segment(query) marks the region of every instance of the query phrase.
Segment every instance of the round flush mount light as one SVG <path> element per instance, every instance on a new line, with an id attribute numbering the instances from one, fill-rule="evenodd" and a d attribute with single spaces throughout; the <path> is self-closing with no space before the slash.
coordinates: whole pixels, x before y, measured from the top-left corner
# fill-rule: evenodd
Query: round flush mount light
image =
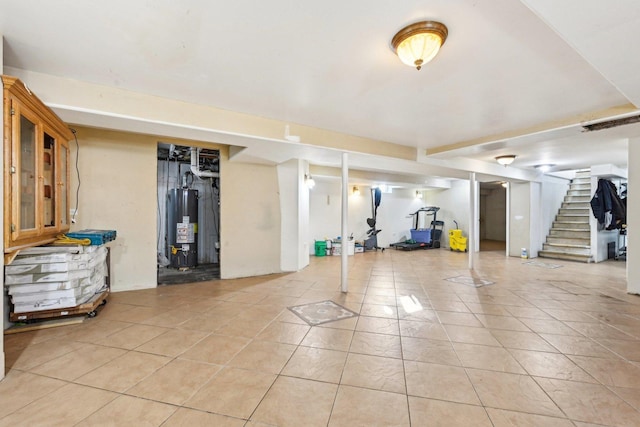
<path id="1" fill-rule="evenodd" d="M 544 173 L 546 173 L 550 171 L 555 165 L 551 164 L 543 164 L 539 165 L 536 165 L 535 168 L 536 169 L 541 172 Z"/>
<path id="2" fill-rule="evenodd" d="M 391 44 L 394 51 L 404 64 L 414 67 L 419 70 L 436 56 L 444 43 L 448 35 L 448 29 L 444 24 L 434 21 L 422 21 L 410 25 L 400 30 L 392 39 Z"/>
<path id="3" fill-rule="evenodd" d="M 516 157 L 516 155 L 502 155 L 504 156 L 499 156 L 494 159 L 500 164 L 506 167 L 507 166 L 511 164 L 512 164 Z"/>

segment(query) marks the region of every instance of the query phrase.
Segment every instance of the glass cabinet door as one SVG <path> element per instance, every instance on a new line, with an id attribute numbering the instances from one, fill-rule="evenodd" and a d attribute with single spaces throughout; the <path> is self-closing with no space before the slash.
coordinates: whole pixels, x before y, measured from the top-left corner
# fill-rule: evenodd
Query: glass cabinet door
<path id="1" fill-rule="evenodd" d="M 36 229 L 36 187 L 38 179 L 36 158 L 37 142 L 37 124 L 24 115 L 20 114 L 17 128 L 19 148 L 13 152 L 17 157 L 14 161 L 14 165 L 19 166 L 13 173 L 16 178 L 17 184 L 14 188 L 14 200 L 18 199 L 16 205 L 18 211 L 14 213 L 14 217 L 12 221 L 12 231 L 19 235 L 27 231 Z"/>
<path id="2" fill-rule="evenodd" d="M 59 145 L 57 145 L 57 152 L 58 158 L 57 167 L 58 179 L 57 177 L 58 187 L 58 213 L 60 221 L 60 227 L 67 230 L 70 224 L 69 211 L 69 171 L 68 167 L 69 159 L 69 146 L 67 141 L 59 140 Z"/>
<path id="3" fill-rule="evenodd" d="M 55 138 L 45 131 L 43 139 L 42 164 L 42 174 L 43 180 L 42 184 L 43 196 L 43 225 L 45 228 L 56 228 L 58 225 L 55 200 L 58 196 L 57 192 L 56 177 L 56 142 Z"/>

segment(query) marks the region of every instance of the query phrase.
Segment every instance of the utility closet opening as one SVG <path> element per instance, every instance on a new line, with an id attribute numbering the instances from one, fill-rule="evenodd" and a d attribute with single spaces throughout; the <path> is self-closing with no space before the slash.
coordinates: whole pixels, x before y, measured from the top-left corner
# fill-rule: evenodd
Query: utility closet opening
<path id="1" fill-rule="evenodd" d="M 158 225 L 157 236 L 158 272 L 157 279 L 158 285 L 180 284 L 220 279 L 220 167 L 218 150 L 176 145 L 159 141 L 157 153 L 157 177 Z"/>
<path id="2" fill-rule="evenodd" d="M 507 231 L 506 210 L 506 189 L 501 182 L 484 182 L 480 184 L 479 211 L 479 241 L 480 251 L 506 251 L 506 235 Z"/>

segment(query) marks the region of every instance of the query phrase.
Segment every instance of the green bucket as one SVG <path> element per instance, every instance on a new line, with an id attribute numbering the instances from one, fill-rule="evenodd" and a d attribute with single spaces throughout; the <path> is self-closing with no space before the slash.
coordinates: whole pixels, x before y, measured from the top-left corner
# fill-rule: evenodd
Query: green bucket
<path id="1" fill-rule="evenodd" d="M 321 257 L 326 255 L 326 241 L 315 241 L 315 256 Z"/>

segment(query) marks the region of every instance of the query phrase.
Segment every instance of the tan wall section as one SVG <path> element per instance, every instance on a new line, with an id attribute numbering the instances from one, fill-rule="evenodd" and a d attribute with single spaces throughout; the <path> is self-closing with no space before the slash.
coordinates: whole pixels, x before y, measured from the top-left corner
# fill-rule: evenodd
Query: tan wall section
<path id="1" fill-rule="evenodd" d="M 89 228 L 98 229 L 116 229 L 118 238 L 108 245 L 112 247 L 112 291 L 118 291 L 154 287 L 157 283 L 157 145 L 159 140 L 184 145 L 221 149 L 221 276 L 225 278 L 242 277 L 280 272 L 280 210 L 276 167 L 229 162 L 227 147 L 203 143 L 122 132 L 76 127 L 80 146 L 80 161 L 79 165 L 81 182 L 77 222 L 71 226 L 73 231 Z M 77 180 L 74 165 L 76 154 L 75 144 L 71 143 L 71 204 L 74 208 Z"/>
<path id="2" fill-rule="evenodd" d="M 111 243 L 111 285 L 113 291 L 155 287 L 157 283 L 156 265 L 157 199 L 156 157 L 157 153 L 157 139 L 149 136 L 84 128 L 77 128 L 77 135 L 80 145 L 79 163 L 80 179 L 79 205 L 76 224 L 72 224 L 71 231 L 87 229 L 113 229 L 117 231 L 117 239 Z M 76 202 L 75 195 L 77 180 L 75 169 L 76 147 L 71 143 L 71 195 L 70 206 L 75 207 Z"/>
<path id="3" fill-rule="evenodd" d="M 228 162 L 221 155 L 221 278 L 245 277 L 280 272 L 281 232 L 281 220 L 277 168 L 273 166 Z"/>

